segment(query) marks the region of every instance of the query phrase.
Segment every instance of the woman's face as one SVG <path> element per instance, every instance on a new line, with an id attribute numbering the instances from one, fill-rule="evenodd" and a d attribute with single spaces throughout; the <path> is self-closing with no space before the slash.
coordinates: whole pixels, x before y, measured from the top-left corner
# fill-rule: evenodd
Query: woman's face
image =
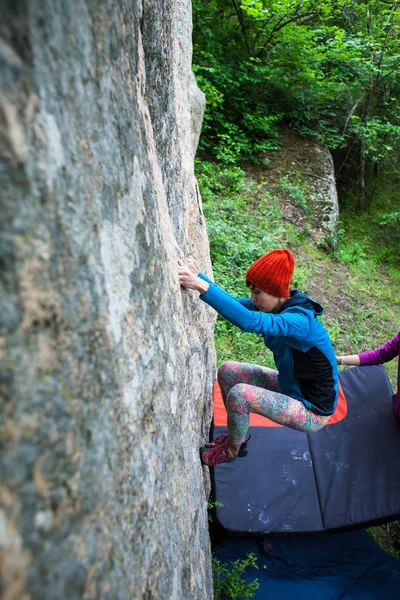
<path id="1" fill-rule="evenodd" d="M 259 311 L 267 313 L 276 313 L 280 311 L 285 301 L 285 299 L 278 298 L 262 291 L 255 287 L 254 285 L 250 285 L 249 288 L 251 293 L 250 298 L 255 304 Z"/>

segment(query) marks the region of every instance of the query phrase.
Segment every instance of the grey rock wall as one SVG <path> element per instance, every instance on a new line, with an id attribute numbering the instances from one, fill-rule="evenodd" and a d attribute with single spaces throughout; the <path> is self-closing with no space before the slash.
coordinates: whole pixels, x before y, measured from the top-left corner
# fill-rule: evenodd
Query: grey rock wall
<path id="1" fill-rule="evenodd" d="M 314 223 L 311 228 L 314 239 L 320 241 L 327 238 L 334 238 L 339 216 L 339 210 L 333 161 L 331 154 L 327 146 L 316 136 L 312 138 L 303 136 L 292 130 L 285 129 L 280 132 L 279 139 L 280 147 L 278 152 L 272 152 L 268 153 L 269 168 L 274 174 L 274 179 L 285 177 L 288 182 L 298 186 L 300 181 L 306 197 L 309 209 L 313 216 Z M 293 222 L 298 224 L 301 218 L 296 212 L 290 217 Z"/>
<path id="2" fill-rule="evenodd" d="M 207 238 L 201 204 L 193 173 L 193 161 L 205 102 L 191 75 L 191 8 L 189 0 L 103 0 L 11 0 L 3 3 L 0 30 L 1 90 L 0 94 L 1 294 L 0 314 L 1 404 L 0 566 L 5 600 L 140 599 L 212 599 L 212 588 L 206 506 L 207 474 L 203 474 L 197 450 L 209 431 L 211 385 L 215 375 L 212 311 L 198 301 L 196 293 L 180 290 L 176 274 L 178 256 L 193 254 L 202 270 L 211 273 Z"/>

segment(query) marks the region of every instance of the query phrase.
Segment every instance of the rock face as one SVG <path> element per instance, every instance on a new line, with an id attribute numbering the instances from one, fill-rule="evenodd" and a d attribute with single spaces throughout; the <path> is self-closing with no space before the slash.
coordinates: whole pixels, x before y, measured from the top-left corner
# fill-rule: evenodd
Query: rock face
<path id="1" fill-rule="evenodd" d="M 12 0 L 4 4 L 0 29 L 1 92 L 0 97 L 1 259 L 0 353 L 1 357 L 2 427 L 0 558 L 4 598 L 18 600 L 126 599 L 210 600 L 212 588 L 205 487 L 198 449 L 209 430 L 211 385 L 214 378 L 213 311 L 198 301 L 198 294 L 181 290 L 176 273 L 178 258 L 192 253 L 202 271 L 211 272 L 201 201 L 193 174 L 193 162 L 205 100 L 195 85 L 191 71 L 191 8 L 189 0 L 97 1 Z"/>
<path id="2" fill-rule="evenodd" d="M 304 198 L 313 216 L 314 225 L 312 228 L 315 239 L 322 239 L 328 237 L 334 237 L 335 229 L 339 216 L 339 210 L 334 168 L 332 156 L 326 145 L 317 137 L 312 138 L 302 136 L 294 131 L 286 129 L 281 131 L 279 137 L 280 147 L 278 152 L 272 152 L 268 153 L 269 168 L 273 175 L 272 179 L 280 179 L 280 189 L 287 188 L 288 194 L 293 196 L 294 187 L 301 188 L 304 192 Z M 292 217 L 294 223 L 298 224 L 301 219 L 301 212 L 294 210 Z M 293 209 L 293 197 L 291 203 Z"/>

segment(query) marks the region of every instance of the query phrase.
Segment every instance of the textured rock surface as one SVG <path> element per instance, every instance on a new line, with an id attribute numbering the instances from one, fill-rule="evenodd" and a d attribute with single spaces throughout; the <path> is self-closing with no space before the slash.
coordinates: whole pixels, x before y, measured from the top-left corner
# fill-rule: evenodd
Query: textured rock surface
<path id="1" fill-rule="evenodd" d="M 285 178 L 288 183 L 296 185 L 301 182 L 300 187 L 304 189 L 307 203 L 316 224 L 313 229 L 314 236 L 318 239 L 334 234 L 336 224 L 339 217 L 338 199 L 337 194 L 333 161 L 329 150 L 318 137 L 313 138 L 300 136 L 297 132 L 288 129 L 281 131 L 279 138 L 280 147 L 278 152 L 270 152 L 267 157 L 270 162 L 270 169 L 274 174 L 274 178 Z M 301 211 L 294 211 L 292 222 L 298 223 L 301 218 Z"/>
<path id="2" fill-rule="evenodd" d="M 0 490 L 0 562 L 4 599 L 88 599 L 211 599 L 212 590 L 205 486 L 197 449 L 209 430 L 211 385 L 215 374 L 212 311 L 197 300 L 197 294 L 180 290 L 176 275 L 177 257 L 192 253 L 203 270 L 211 271 L 202 209 L 193 174 L 193 156 L 200 129 L 204 101 L 191 76 L 191 10 L 189 0 L 117 1 L 11 0 L 3 4 L 0 47 L 1 75 L 0 113 L 2 230 L 0 246 L 1 274 L 0 337 L 2 410 L 2 480 Z"/>

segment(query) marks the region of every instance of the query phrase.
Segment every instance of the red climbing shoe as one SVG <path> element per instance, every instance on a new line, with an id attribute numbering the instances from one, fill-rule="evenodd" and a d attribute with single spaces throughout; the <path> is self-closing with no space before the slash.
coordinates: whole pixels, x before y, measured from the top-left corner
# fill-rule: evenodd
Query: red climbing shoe
<path id="1" fill-rule="evenodd" d="M 204 447 L 200 449 L 201 459 L 204 464 L 208 466 L 215 466 L 220 463 L 225 462 L 233 462 L 236 457 L 232 457 L 228 455 L 226 448 L 223 446 L 219 445 L 211 448 Z"/>
<path id="2" fill-rule="evenodd" d="M 216 438 L 217 439 L 210 441 L 212 442 L 205 443 L 205 447 L 208 448 L 212 448 L 221 445 L 225 445 L 225 444 L 227 441 L 228 436 L 224 434 L 221 435 Z"/>
<path id="3" fill-rule="evenodd" d="M 205 444 L 205 448 L 215 448 L 219 446 L 225 446 L 227 442 L 228 436 L 223 434 L 219 436 L 214 440 Z M 239 457 L 243 457 L 247 456 L 248 452 L 248 448 L 247 443 L 250 440 L 251 436 L 250 434 L 249 437 L 243 442 L 242 442 L 238 455 Z"/>

